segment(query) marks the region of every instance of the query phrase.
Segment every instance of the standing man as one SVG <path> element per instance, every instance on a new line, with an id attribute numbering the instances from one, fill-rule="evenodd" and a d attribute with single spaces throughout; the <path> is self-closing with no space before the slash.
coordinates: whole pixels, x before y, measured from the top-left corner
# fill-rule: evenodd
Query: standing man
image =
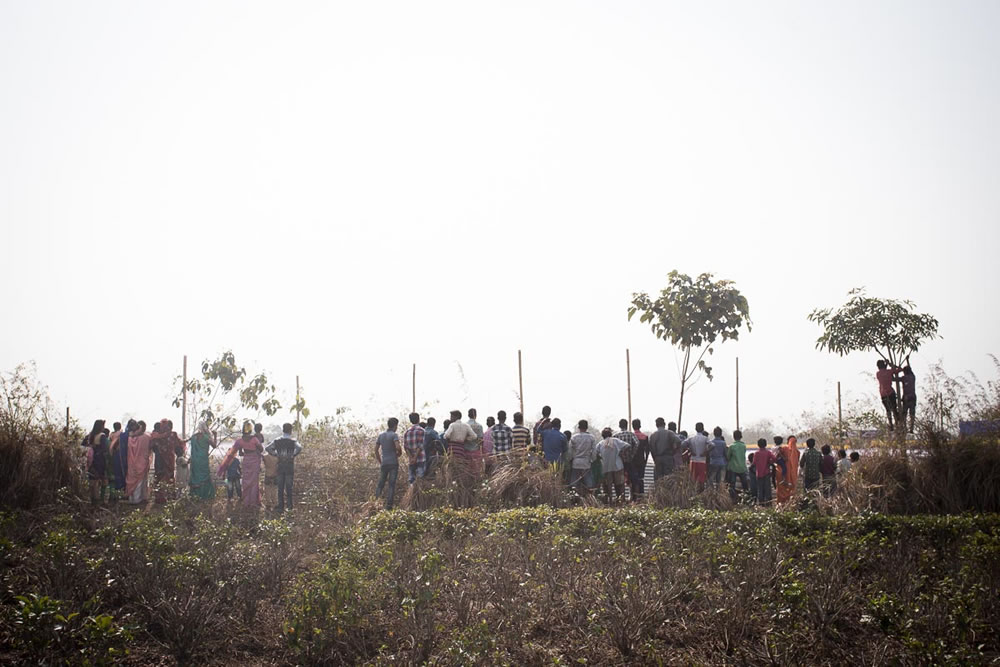
<path id="1" fill-rule="evenodd" d="M 915 388 L 915 376 L 909 363 L 901 369 L 902 392 L 903 390 L 902 405 L 902 413 L 900 420 L 905 428 L 908 425 L 907 433 L 913 433 L 915 428 L 915 409 L 917 400 Z"/>
<path id="2" fill-rule="evenodd" d="M 665 421 L 661 416 L 655 419 L 657 430 L 649 436 L 649 447 L 654 463 L 654 481 L 672 473 L 674 469 L 674 452 L 680 445 L 680 439 L 674 431 L 665 429 Z"/>
<path id="3" fill-rule="evenodd" d="M 422 478 L 425 473 L 426 454 L 424 446 L 426 431 L 419 425 L 420 419 L 418 413 L 413 412 L 408 416 L 411 426 L 403 435 L 403 446 L 408 458 L 408 483 L 413 484 L 416 478 Z"/>
<path id="4" fill-rule="evenodd" d="M 546 465 L 555 465 L 559 463 L 566 452 L 568 443 L 564 434 L 560 432 L 561 422 L 559 418 L 555 418 L 549 422 L 549 426 L 541 432 L 543 454 Z"/>
<path id="5" fill-rule="evenodd" d="M 286 509 L 291 510 L 293 506 L 292 493 L 294 474 L 294 458 L 302 452 L 302 446 L 292 437 L 293 425 L 285 422 L 282 427 L 282 436 L 276 439 L 266 448 L 266 452 L 277 460 L 277 510 L 280 514 Z"/>
<path id="6" fill-rule="evenodd" d="M 424 440 L 425 466 L 425 477 L 430 477 L 439 463 L 441 455 L 443 455 L 443 448 L 441 444 L 441 435 L 435 430 L 436 420 L 433 416 L 426 419 L 425 435 Z"/>
<path id="7" fill-rule="evenodd" d="M 537 446 L 542 445 L 542 438 L 541 433 L 545 430 L 549 428 L 550 424 L 551 406 L 544 406 L 542 409 L 542 418 L 535 423 L 533 430 L 532 441 Z"/>
<path id="8" fill-rule="evenodd" d="M 695 428 L 696 433 L 688 438 L 683 443 L 683 449 L 690 453 L 690 471 L 692 479 L 696 481 L 699 492 L 703 491 L 707 477 L 707 457 L 711 442 L 704 430 L 703 423 L 697 422 Z"/>
<path id="9" fill-rule="evenodd" d="M 649 447 L 649 438 L 641 429 L 641 421 L 637 418 L 632 421 L 633 432 L 638 442 L 638 448 L 632 458 L 629 474 L 632 499 L 636 502 L 644 495 L 645 491 L 644 487 L 645 471 L 648 461 L 650 452 Z"/>
<path id="10" fill-rule="evenodd" d="M 379 499 L 386 490 L 384 509 L 388 510 L 392 509 L 399 468 L 399 458 L 402 453 L 397 433 L 398 419 L 393 417 L 387 421 L 387 430 L 378 436 L 375 446 L 375 456 L 380 465 L 380 473 L 374 498 Z"/>
<path id="11" fill-rule="evenodd" d="M 710 444 L 710 451 L 708 459 L 708 477 L 711 484 L 717 488 L 721 486 L 726 468 L 727 464 L 726 454 L 727 450 L 726 444 L 722 434 L 722 428 L 717 426 L 713 432 L 714 437 Z"/>
<path id="12" fill-rule="evenodd" d="M 522 412 L 516 412 L 513 416 L 515 426 L 511 429 L 511 445 L 513 450 L 526 450 L 532 444 L 532 434 L 531 430 L 524 426 L 524 418 Z"/>
<path id="13" fill-rule="evenodd" d="M 767 447 L 767 440 L 761 437 L 758 441 L 758 451 L 753 454 L 753 465 L 756 482 L 757 502 L 761 505 L 771 503 L 772 495 L 771 491 L 772 487 L 771 471 L 774 466 L 776 461 L 776 457 Z"/>
<path id="14" fill-rule="evenodd" d="M 507 414 L 503 409 L 497 412 L 497 422 L 492 431 L 493 447 L 494 455 L 496 456 L 498 463 L 506 462 L 513 447 L 513 430 L 506 423 Z"/>
<path id="15" fill-rule="evenodd" d="M 805 488 L 807 492 L 818 487 L 821 477 L 821 472 L 820 468 L 822 460 L 822 455 L 815 448 L 816 441 L 813 437 L 806 440 L 807 451 L 801 457 L 800 465 L 803 470 Z"/>
<path id="16" fill-rule="evenodd" d="M 878 382 L 881 400 L 886 411 L 888 422 L 888 428 L 891 433 L 894 429 L 894 423 L 897 419 L 898 415 L 898 410 L 897 395 L 892 386 L 893 380 L 896 374 L 902 371 L 896 367 L 890 368 L 885 360 L 881 359 L 877 361 L 877 367 L 876 378 Z"/>
<path id="17" fill-rule="evenodd" d="M 482 473 L 480 441 L 481 436 L 469 424 L 461 422 L 461 412 L 456 410 L 451 412 L 451 423 L 445 431 L 444 438 L 455 460 L 463 462 L 468 472 L 477 477 Z M 470 410 L 471 414 L 475 415 L 475 410 Z"/>
<path id="18" fill-rule="evenodd" d="M 595 485 L 591 469 L 594 461 L 598 455 L 596 438 L 589 431 L 589 425 L 587 420 L 581 420 L 578 424 L 578 433 L 574 434 L 570 440 L 568 445 L 571 467 L 570 486 L 575 486 L 580 495 L 589 495 L 590 491 Z"/>
<path id="19" fill-rule="evenodd" d="M 733 442 L 726 451 L 727 467 L 727 471 L 729 475 L 729 487 L 731 498 L 735 501 L 737 498 L 735 487 L 737 479 L 740 481 L 741 490 L 744 495 L 748 494 L 749 488 L 746 446 L 742 441 L 743 434 L 739 429 L 733 432 Z"/>
<path id="20" fill-rule="evenodd" d="M 619 454 L 623 462 L 623 477 L 628 476 L 627 482 L 629 483 L 631 498 L 636 501 L 636 496 L 635 492 L 631 490 L 633 486 L 632 479 L 631 465 L 637 452 L 639 445 L 638 439 L 629 427 L 629 423 L 627 419 L 620 419 L 619 424 L 619 430 L 613 437 L 626 443 L 629 446 Z"/>
<path id="21" fill-rule="evenodd" d="M 467 424 L 476 434 L 479 448 L 482 448 L 484 433 L 483 426 L 476 421 L 477 412 L 475 408 L 468 409 L 468 416 L 469 418 Z"/>
<path id="22" fill-rule="evenodd" d="M 601 462 L 603 481 L 603 487 L 607 503 L 612 504 L 612 489 L 614 492 L 614 502 L 619 503 L 623 501 L 624 487 L 624 462 L 621 455 L 622 451 L 631 446 L 614 435 L 612 429 L 608 427 L 602 430 L 602 440 L 598 445 L 598 451 Z M 627 427 L 629 422 L 622 420 Z"/>

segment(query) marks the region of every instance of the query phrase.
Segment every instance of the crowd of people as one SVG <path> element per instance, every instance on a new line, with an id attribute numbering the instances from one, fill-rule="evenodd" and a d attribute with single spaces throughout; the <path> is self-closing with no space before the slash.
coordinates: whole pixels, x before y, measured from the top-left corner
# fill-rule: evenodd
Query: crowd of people
<path id="1" fill-rule="evenodd" d="M 739 429 L 732 433 L 732 442 L 727 442 L 719 426 L 710 435 L 699 421 L 692 432 L 678 431 L 676 424 L 657 417 L 655 431 L 644 433 L 640 419 L 620 420 L 617 431 L 608 426 L 596 434 L 586 419 L 578 421 L 575 432 L 562 430 L 561 419 L 552 417 L 551 406 L 544 406 L 541 418 L 529 430 L 520 411 L 512 415 L 513 425 L 509 427 L 505 410 L 487 418 L 485 426 L 477 421 L 477 411 L 469 408 L 465 422 L 460 411 L 452 411 L 439 432 L 432 416 L 423 421 L 417 412 L 409 414 L 410 427 L 399 438 L 399 419 L 389 418 L 386 430 L 375 439 L 374 455 L 380 466 L 375 498 L 384 498 L 384 508 L 392 509 L 401 462 L 405 452 L 409 484 L 433 475 L 447 453 L 472 478 L 487 477 L 502 466 L 521 460 L 533 465 L 559 468 L 566 484 L 582 495 L 598 492 L 607 504 L 641 500 L 645 494 L 646 469 L 651 465 L 654 481 L 686 467 L 699 492 L 711 487 L 726 488 L 734 501 L 786 504 L 794 497 L 801 474 L 806 491 L 816 490 L 829 497 L 860 454 L 840 449 L 835 457 L 829 444 L 816 449 L 816 439 L 807 438 L 805 451 L 800 453 L 796 436 L 775 436 L 773 448 L 762 438 L 750 452 Z"/>
<path id="2" fill-rule="evenodd" d="M 170 420 L 164 419 L 154 424 L 150 433 L 144 421 L 131 419 L 124 426 L 119 422 L 113 423 L 113 430 L 106 428 L 104 420 L 97 420 L 81 444 L 85 451 L 90 500 L 94 504 L 123 501 L 136 505 L 145 505 L 150 501 L 149 476 L 151 464 L 153 472 L 152 498 L 156 504 L 163 504 L 187 492 L 194 499 L 213 500 L 217 492 L 216 479 L 225 480 L 227 496 L 231 500 L 236 496 L 245 508 L 256 509 L 262 506 L 261 473 L 263 469 L 265 490 L 269 496 L 277 495 L 275 509 L 280 512 L 291 508 L 295 458 L 303 449 L 293 436 L 292 424 L 284 424 L 281 435 L 265 446 L 262 424 L 244 423 L 241 437 L 230 447 L 213 477 L 210 458 L 218 440 L 204 420 L 186 441 L 177 435 Z"/>

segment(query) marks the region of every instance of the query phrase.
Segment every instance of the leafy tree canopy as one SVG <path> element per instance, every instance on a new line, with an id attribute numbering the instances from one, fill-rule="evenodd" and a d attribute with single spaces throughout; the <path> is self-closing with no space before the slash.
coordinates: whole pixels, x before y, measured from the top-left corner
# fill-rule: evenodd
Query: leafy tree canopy
<path id="1" fill-rule="evenodd" d="M 891 364 L 898 366 L 924 342 L 938 337 L 938 320 L 932 316 L 915 312 L 915 305 L 910 301 L 904 300 L 882 299 L 868 296 L 863 288 L 855 288 L 849 292 L 849 301 L 837 309 L 816 309 L 807 318 L 823 327 L 823 334 L 817 339 L 816 347 L 842 356 L 855 351 L 873 351 Z"/>

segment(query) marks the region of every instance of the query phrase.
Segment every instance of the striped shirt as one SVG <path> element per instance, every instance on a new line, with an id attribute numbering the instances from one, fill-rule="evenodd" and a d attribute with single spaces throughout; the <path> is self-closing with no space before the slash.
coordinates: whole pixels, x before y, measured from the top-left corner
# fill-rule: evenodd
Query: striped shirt
<path id="1" fill-rule="evenodd" d="M 528 447 L 532 441 L 532 433 L 528 428 L 522 425 L 515 425 L 511 430 L 511 445 L 513 449 L 523 449 Z"/>

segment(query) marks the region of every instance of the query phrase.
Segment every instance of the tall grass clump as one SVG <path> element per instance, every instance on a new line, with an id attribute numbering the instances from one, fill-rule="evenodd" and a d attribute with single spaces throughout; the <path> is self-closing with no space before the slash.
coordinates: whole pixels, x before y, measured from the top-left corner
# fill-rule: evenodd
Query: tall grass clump
<path id="1" fill-rule="evenodd" d="M 79 493 L 82 488 L 81 461 L 75 428 L 68 433 L 54 422 L 54 410 L 45 388 L 36 381 L 33 366 L 20 364 L 13 372 L 0 374 L 0 506 L 15 508 L 28 508 L 55 500 L 57 489 L 68 489 L 73 493 Z"/>

